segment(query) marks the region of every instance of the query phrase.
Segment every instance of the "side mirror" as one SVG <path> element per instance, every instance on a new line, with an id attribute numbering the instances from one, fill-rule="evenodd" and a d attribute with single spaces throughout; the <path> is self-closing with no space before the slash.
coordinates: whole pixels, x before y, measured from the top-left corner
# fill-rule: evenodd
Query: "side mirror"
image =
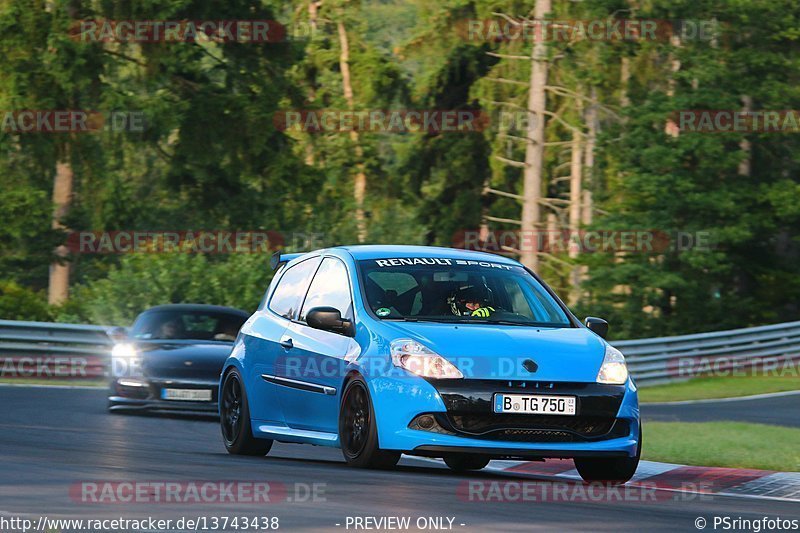
<path id="1" fill-rule="evenodd" d="M 604 339 L 607 337 L 609 327 L 608 322 L 603 319 L 596 317 L 586 317 L 585 322 L 586 327 L 593 332 L 599 336 Z"/>
<path id="2" fill-rule="evenodd" d="M 128 332 L 126 328 L 122 327 L 113 327 L 108 330 L 107 334 L 110 339 L 116 343 L 124 342 L 128 337 Z"/>
<path id="3" fill-rule="evenodd" d="M 348 336 L 354 336 L 353 324 L 350 320 L 342 319 L 340 311 L 332 307 L 314 307 L 306 314 L 306 323 L 313 328 L 341 334 Z"/>

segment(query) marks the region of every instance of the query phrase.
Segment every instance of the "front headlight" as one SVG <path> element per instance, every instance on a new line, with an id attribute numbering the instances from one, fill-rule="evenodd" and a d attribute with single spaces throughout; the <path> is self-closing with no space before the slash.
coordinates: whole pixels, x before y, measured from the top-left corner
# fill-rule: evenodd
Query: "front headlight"
<path id="1" fill-rule="evenodd" d="M 124 359 L 137 358 L 138 354 L 133 344 L 128 343 L 115 344 L 112 350 L 111 354 L 113 358 Z"/>
<path id="2" fill-rule="evenodd" d="M 423 345 L 415 341 L 407 339 L 399 339 L 392 342 L 390 348 L 392 361 L 395 366 L 405 369 L 419 376 L 440 379 L 458 379 L 463 378 L 463 374 L 450 362 Z"/>
<path id="3" fill-rule="evenodd" d="M 117 377 L 139 378 L 143 376 L 142 371 L 142 362 L 139 354 L 135 346 L 129 343 L 121 343 L 116 345 L 112 348 L 111 369 L 112 376 Z"/>
<path id="4" fill-rule="evenodd" d="M 619 350 L 609 345 L 606 348 L 604 359 L 597 377 L 597 382 L 604 384 L 623 385 L 627 380 L 629 375 L 623 354 Z"/>

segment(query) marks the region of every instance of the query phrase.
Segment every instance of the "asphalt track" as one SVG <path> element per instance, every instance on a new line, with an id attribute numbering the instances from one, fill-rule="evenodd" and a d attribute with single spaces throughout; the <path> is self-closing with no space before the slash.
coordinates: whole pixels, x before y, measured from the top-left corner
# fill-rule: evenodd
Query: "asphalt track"
<path id="1" fill-rule="evenodd" d="M 694 497 L 664 492 L 656 501 L 467 501 L 462 495 L 466 480 L 505 483 L 522 483 L 511 475 L 481 473 L 460 476 L 433 462 L 404 457 L 396 471 L 363 471 L 346 467 L 338 450 L 298 445 L 276 444 L 267 458 L 230 457 L 224 450 L 216 421 L 193 418 L 106 414 L 103 390 L 0 387 L 0 517 L 12 517 L 133 518 L 156 517 L 176 519 L 185 516 L 279 516 L 281 530 L 346 531 L 347 517 L 410 516 L 414 522 L 418 517 L 454 517 L 453 531 L 500 531 L 563 530 L 592 531 L 645 530 L 696 531 L 695 521 L 699 516 L 708 520 L 708 531 L 715 515 L 758 520 L 763 518 L 800 519 L 800 505 L 792 502 L 717 496 Z M 234 503 L 84 503 L 69 492 L 85 481 L 199 481 L 239 480 L 264 481 L 288 487 L 290 498 L 294 484 L 324 484 L 318 501 L 283 501 L 268 504 Z"/>
<path id="2" fill-rule="evenodd" d="M 759 398 L 735 398 L 723 400 L 711 401 L 680 402 L 656 404 L 641 404 L 641 410 L 644 420 L 695 422 L 720 421 L 734 421 L 758 423 L 794 427 L 800 427 L 800 391 L 788 394 L 769 395 Z"/>

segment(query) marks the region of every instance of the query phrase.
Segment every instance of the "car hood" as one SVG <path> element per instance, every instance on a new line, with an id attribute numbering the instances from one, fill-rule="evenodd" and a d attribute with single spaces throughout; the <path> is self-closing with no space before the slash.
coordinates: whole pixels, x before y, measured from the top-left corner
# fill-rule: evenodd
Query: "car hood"
<path id="1" fill-rule="evenodd" d="M 385 323 L 397 337 L 387 339 L 408 338 L 423 344 L 456 365 L 466 378 L 481 379 L 553 381 L 572 382 L 595 382 L 605 351 L 605 342 L 586 328 L 555 328 L 477 324 L 407 323 Z M 522 365 L 526 360 L 533 360 L 538 368 L 533 373 Z"/>
<path id="2" fill-rule="evenodd" d="M 150 377 L 168 379 L 182 379 L 213 380 L 218 379 L 224 362 L 232 350 L 233 343 L 207 341 L 178 341 L 164 340 L 162 341 L 140 341 L 133 343 L 140 355 L 145 374 Z"/>

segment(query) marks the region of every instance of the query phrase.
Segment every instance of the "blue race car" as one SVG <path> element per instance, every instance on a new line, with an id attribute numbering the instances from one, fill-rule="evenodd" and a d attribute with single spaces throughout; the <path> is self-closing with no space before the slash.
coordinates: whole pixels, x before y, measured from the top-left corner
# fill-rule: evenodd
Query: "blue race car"
<path id="1" fill-rule="evenodd" d="M 577 470 L 585 480 L 628 481 L 639 463 L 642 439 L 637 390 L 628 373 L 623 355 L 605 341 L 607 322 L 589 316 L 583 326 L 542 280 L 515 260 L 490 254 L 442 248 L 411 246 L 350 246 L 272 257 L 277 272 L 258 310 L 245 322 L 222 371 L 218 398 L 223 438 L 229 454 L 265 455 L 274 441 L 341 447 L 346 463 L 358 467 L 386 468 L 396 465 L 402 453 L 441 458 L 455 471 L 480 470 L 492 459 L 574 458 Z"/>

